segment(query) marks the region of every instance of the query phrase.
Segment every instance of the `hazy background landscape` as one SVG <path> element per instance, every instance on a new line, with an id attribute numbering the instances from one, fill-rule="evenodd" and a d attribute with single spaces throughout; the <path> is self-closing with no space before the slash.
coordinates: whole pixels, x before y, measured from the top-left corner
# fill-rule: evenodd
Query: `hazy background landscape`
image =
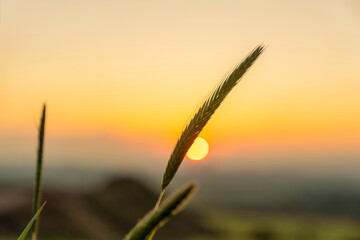
<path id="1" fill-rule="evenodd" d="M 31 191 L 34 175 L 38 125 L 42 103 L 46 101 L 48 108 L 44 168 L 44 200 L 48 200 L 40 229 L 40 236 L 51 239 L 108 239 L 125 234 L 134 223 L 153 206 L 160 189 L 161 180 L 167 161 L 182 130 L 199 104 L 220 79 L 254 47 L 262 43 L 266 45 L 266 50 L 210 121 L 201 134 L 210 144 L 210 153 L 204 160 L 197 162 L 186 159 L 170 187 L 174 189 L 191 178 L 198 181 L 199 189 L 189 208 L 159 233 L 159 239 L 290 239 L 360 239 L 360 34 L 360 3 L 356 1 L 120 1 L 78 1 L 2 0 L 0 11 L 0 236 L 17 236 L 31 215 Z M 73 204 L 75 210 L 71 214 L 64 212 L 63 206 Z M 117 204 L 123 201 L 134 214 L 129 214 Z M 89 235 L 79 231 L 85 226 L 95 230 Z M 119 209 L 111 213 L 109 207 Z M 56 219 L 67 219 L 67 224 Z M 120 196 L 135 196 L 127 199 Z"/>

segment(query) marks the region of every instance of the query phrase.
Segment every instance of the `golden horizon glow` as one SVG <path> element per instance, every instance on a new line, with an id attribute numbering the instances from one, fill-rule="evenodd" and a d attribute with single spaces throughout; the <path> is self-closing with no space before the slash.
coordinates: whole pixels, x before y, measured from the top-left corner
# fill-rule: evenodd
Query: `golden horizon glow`
<path id="1" fill-rule="evenodd" d="M 180 2 L 160 0 L 156 2 L 116 1 L 95 1 L 75 4 L 71 1 L 1 1 L 0 59 L 0 135 L 30 137 L 35 134 L 42 103 L 46 101 L 48 108 L 47 133 L 54 138 L 93 138 L 100 142 L 102 136 L 133 141 L 154 143 L 164 147 L 164 152 L 172 148 L 196 108 L 226 73 L 258 44 L 264 43 L 267 47 L 263 54 L 231 93 L 200 134 L 211 143 L 213 155 L 222 147 L 226 152 L 239 151 L 237 146 L 242 146 L 242 152 L 252 149 L 255 153 L 262 147 L 280 152 L 294 148 L 304 151 L 329 148 L 347 152 L 349 146 L 357 151 L 360 138 L 360 69 L 357 65 L 360 61 L 360 26 L 359 2 L 353 1 L 278 1 L 274 3 L 266 0 L 217 2 L 184 0 Z"/>
<path id="2" fill-rule="evenodd" d="M 208 155 L 209 151 L 209 146 L 208 142 L 204 139 L 200 137 L 197 137 L 192 145 L 189 149 L 186 155 L 190 160 L 196 161 L 200 161 L 202 160 Z"/>

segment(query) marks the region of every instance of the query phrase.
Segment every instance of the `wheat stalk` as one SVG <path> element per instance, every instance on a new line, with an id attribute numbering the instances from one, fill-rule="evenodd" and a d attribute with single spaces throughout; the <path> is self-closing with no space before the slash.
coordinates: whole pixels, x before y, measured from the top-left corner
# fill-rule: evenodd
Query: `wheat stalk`
<path id="1" fill-rule="evenodd" d="M 195 187 L 195 183 L 189 183 L 179 190 L 174 194 L 164 201 L 157 209 L 150 212 L 141 220 L 137 224 L 129 233 L 123 240 L 143 240 L 147 238 L 152 234 L 154 234 L 154 230 L 159 228 L 166 223 L 169 218 L 177 213 L 182 210 L 185 205 L 189 200 L 193 194 Z"/>
<path id="2" fill-rule="evenodd" d="M 252 51 L 242 63 L 236 66 L 230 75 L 222 81 L 220 83 L 199 109 L 185 129 L 178 140 L 168 162 L 162 181 L 162 193 L 173 178 L 189 149 L 216 110 L 220 105 L 231 90 L 235 87 L 242 77 L 260 55 L 263 52 L 264 46 L 260 45 Z M 158 202 L 161 201 L 160 197 Z"/>

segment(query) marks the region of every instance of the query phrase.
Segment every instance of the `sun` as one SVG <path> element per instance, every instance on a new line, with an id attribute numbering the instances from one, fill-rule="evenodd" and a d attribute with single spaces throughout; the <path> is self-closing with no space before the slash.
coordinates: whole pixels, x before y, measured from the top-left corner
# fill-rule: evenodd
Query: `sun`
<path id="1" fill-rule="evenodd" d="M 206 140 L 200 137 L 197 137 L 192 145 L 188 151 L 186 155 L 190 160 L 199 161 L 203 159 L 208 155 L 209 149 L 209 145 Z"/>

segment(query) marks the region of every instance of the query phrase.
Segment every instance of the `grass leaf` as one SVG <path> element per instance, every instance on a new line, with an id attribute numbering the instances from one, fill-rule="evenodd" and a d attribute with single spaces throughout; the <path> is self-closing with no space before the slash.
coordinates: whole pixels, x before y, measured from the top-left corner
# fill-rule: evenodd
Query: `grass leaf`
<path id="1" fill-rule="evenodd" d="M 246 59 L 234 69 L 230 75 L 222 81 L 198 110 L 179 138 L 168 162 L 162 181 L 162 191 L 166 188 L 173 178 L 189 149 L 216 110 L 220 105 L 231 90 L 235 87 L 242 77 L 260 55 L 264 48 L 261 44 L 250 53 Z"/>
<path id="2" fill-rule="evenodd" d="M 144 240 L 152 234 L 154 230 L 159 228 L 166 223 L 169 218 L 179 212 L 188 201 L 192 195 L 194 191 L 195 187 L 195 183 L 189 183 L 172 195 L 167 199 L 156 209 L 148 213 L 144 218 L 140 220 L 137 224 L 129 233 L 123 240 Z"/>
<path id="3" fill-rule="evenodd" d="M 35 215 L 39 208 L 40 204 L 41 197 L 42 175 L 43 156 L 44 142 L 45 127 L 46 111 L 46 106 L 45 104 L 43 105 L 42 116 L 40 122 L 38 141 L 37 161 L 36 170 L 34 189 L 33 196 L 34 194 L 33 201 L 33 215 Z M 35 220 L 34 225 L 32 231 L 32 240 L 36 240 L 37 239 L 38 231 L 38 220 Z"/>
<path id="4" fill-rule="evenodd" d="M 44 203 L 39 209 L 28 224 L 22 233 L 19 237 L 18 240 L 24 240 L 26 237 L 34 222 L 36 221 L 40 214 L 46 203 L 45 201 Z"/>

